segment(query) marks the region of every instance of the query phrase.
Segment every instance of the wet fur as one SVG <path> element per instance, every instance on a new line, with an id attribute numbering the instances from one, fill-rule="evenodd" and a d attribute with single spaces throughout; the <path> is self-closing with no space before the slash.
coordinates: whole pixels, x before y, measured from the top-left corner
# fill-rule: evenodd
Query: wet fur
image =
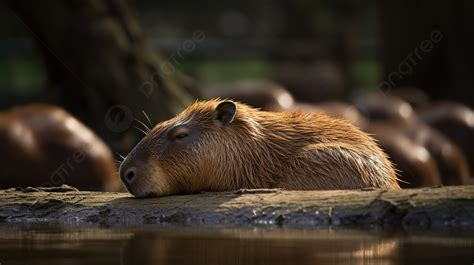
<path id="1" fill-rule="evenodd" d="M 345 120 L 333 118 L 321 113 L 283 112 L 267 112 L 252 108 L 244 104 L 236 103 L 237 109 L 234 122 L 224 125 L 214 118 L 216 106 L 223 101 L 215 98 L 215 100 L 197 102 L 188 107 L 184 112 L 172 119 L 156 125 L 153 129 L 132 152 L 132 156 L 146 157 L 146 161 L 154 165 L 148 166 L 149 178 L 154 178 L 152 168 L 158 166 L 164 173 L 165 181 L 161 181 L 159 195 L 203 191 L 223 191 L 244 188 L 281 188 L 291 190 L 337 189 L 355 189 L 367 187 L 375 187 L 385 189 L 399 189 L 395 172 L 385 153 L 380 149 L 372 138 Z M 200 132 L 199 137 L 191 142 L 184 148 L 163 148 L 166 131 L 176 124 L 186 124 Z M 158 183 L 152 180 L 142 180 L 146 183 Z"/>

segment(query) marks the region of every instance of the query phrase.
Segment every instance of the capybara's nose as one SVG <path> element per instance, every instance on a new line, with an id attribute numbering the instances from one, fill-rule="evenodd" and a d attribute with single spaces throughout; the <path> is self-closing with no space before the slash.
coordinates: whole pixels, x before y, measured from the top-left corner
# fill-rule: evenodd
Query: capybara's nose
<path id="1" fill-rule="evenodd" d="M 135 170 L 137 170 L 133 167 L 128 169 L 124 172 L 124 173 L 122 177 L 122 180 L 130 184 L 131 183 L 132 183 L 135 177 Z"/>
<path id="2" fill-rule="evenodd" d="M 119 171 L 122 182 L 128 187 L 133 183 L 136 178 L 136 172 L 137 170 L 135 166 L 131 165 L 130 165 L 129 161 L 125 160 L 120 167 Z"/>

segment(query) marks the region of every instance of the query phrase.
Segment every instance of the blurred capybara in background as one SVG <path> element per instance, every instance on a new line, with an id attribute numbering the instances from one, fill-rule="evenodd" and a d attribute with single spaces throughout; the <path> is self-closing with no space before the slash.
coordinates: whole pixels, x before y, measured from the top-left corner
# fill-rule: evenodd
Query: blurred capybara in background
<path id="1" fill-rule="evenodd" d="M 376 121 L 390 123 L 390 127 L 401 132 L 413 142 L 426 148 L 435 160 L 444 185 L 454 185 L 465 184 L 469 183 L 470 171 L 467 164 L 467 159 L 465 154 L 456 143 L 436 130 L 423 124 L 419 119 L 417 114 L 410 105 L 415 103 L 418 108 L 426 108 L 429 102 L 428 98 L 423 92 L 413 88 L 405 88 L 400 91 L 396 90 L 389 95 L 379 94 L 375 94 L 356 100 L 357 106 L 372 122 Z M 405 98 L 410 98 L 410 103 L 393 95 L 404 95 Z M 399 161 L 395 161 L 398 158 L 392 158 L 396 164 L 404 164 Z M 408 148 L 401 145 L 393 148 Z M 405 173 L 401 170 L 402 180 Z M 375 138 L 380 138 L 378 134 Z M 380 145 L 384 146 L 383 141 Z"/>
<path id="2" fill-rule="evenodd" d="M 471 173 L 474 169 L 474 112 L 468 107 L 462 104 L 453 102 L 431 102 L 427 94 L 423 91 L 415 87 L 402 87 L 394 90 L 390 91 L 390 95 L 405 101 L 410 104 L 417 113 L 419 121 L 429 125 L 441 133 L 463 150 L 469 162 Z"/>
<path id="3" fill-rule="evenodd" d="M 415 111 L 429 106 L 430 102 L 430 99 L 428 95 L 423 91 L 422 90 L 415 87 L 399 87 L 399 88 L 389 91 L 387 94 L 393 97 L 398 98 L 410 104 L 411 106 Z"/>
<path id="4" fill-rule="evenodd" d="M 100 139 L 89 129 L 75 118 L 63 110 L 54 106 L 34 104 L 15 108 L 0 113 L 0 161 L 1 175 L 0 188 L 35 186 L 52 186 L 67 184 L 82 190 L 99 190 L 114 191 L 122 189 L 117 175 L 113 155 L 104 142 Z"/>
<path id="5" fill-rule="evenodd" d="M 429 151 L 425 147 L 420 144 L 415 142 L 404 134 L 395 126 L 385 122 L 371 122 L 365 130 L 373 135 L 394 164 L 399 174 L 399 179 L 403 182 L 399 183 L 402 188 L 410 188 L 426 186 L 434 186 L 442 184 L 441 176 L 435 160 Z"/>
<path id="6" fill-rule="evenodd" d="M 275 68 L 276 71 L 275 76 L 278 82 L 287 87 L 297 101 L 312 103 L 330 100 L 337 100 L 344 96 L 346 92 L 346 79 L 342 65 L 328 60 L 319 60 L 316 62 L 303 64 L 292 62 L 288 62 L 280 65 Z"/>
<path id="7" fill-rule="evenodd" d="M 227 98 L 250 105 L 257 108 L 268 111 L 289 111 L 293 106 L 294 100 L 291 94 L 282 86 L 274 82 L 266 80 L 249 80 L 251 79 L 221 84 L 213 86 L 206 90 L 205 98 L 210 99 L 218 97 L 223 98 Z"/>
<path id="8" fill-rule="evenodd" d="M 445 103 L 436 103 L 420 111 L 418 115 L 420 120 L 441 132 L 444 135 L 459 146 L 465 152 L 472 173 L 474 170 L 474 112 L 469 108 L 461 104 L 444 102 Z"/>
<path id="9" fill-rule="evenodd" d="M 365 96 L 355 99 L 354 104 L 357 109 L 367 118 L 372 121 L 388 120 L 397 121 L 405 123 L 407 122 L 411 122 L 415 119 L 416 115 L 413 109 L 410 104 L 398 98 L 382 94 L 370 94 Z"/>
<path id="10" fill-rule="evenodd" d="M 459 185 L 468 184 L 470 175 L 470 172 L 468 163 L 464 153 L 459 147 L 443 135 L 432 128 L 422 123 L 417 122 L 398 127 L 400 128 L 397 128 L 415 143 L 419 144 L 427 149 L 435 160 L 442 178 L 443 185 Z"/>

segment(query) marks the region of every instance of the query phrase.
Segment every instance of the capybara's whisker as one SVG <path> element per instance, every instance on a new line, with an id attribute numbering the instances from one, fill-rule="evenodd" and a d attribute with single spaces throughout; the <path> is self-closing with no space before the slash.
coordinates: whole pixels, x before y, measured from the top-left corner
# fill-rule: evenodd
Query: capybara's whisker
<path id="1" fill-rule="evenodd" d="M 149 132 L 150 130 L 150 128 L 145 124 L 141 121 L 135 118 L 134 119 L 134 120 L 141 124 L 146 130 L 146 132 Z"/>
<path id="2" fill-rule="evenodd" d="M 136 126 L 133 126 L 133 127 L 141 132 L 146 136 L 147 136 L 147 132 L 146 132 L 140 128 Z"/>
<path id="3" fill-rule="evenodd" d="M 144 115 L 148 122 L 151 127 L 153 127 L 153 126 L 149 117 L 143 109 L 142 111 L 143 115 Z"/>
<path id="4" fill-rule="evenodd" d="M 125 157 L 119 153 L 117 152 L 114 153 L 122 159 L 122 161 L 125 160 Z"/>

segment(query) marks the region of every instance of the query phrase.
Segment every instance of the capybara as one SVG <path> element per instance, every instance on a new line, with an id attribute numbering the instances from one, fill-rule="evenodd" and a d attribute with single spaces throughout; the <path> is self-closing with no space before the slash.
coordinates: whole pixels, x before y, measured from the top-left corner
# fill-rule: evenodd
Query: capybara
<path id="1" fill-rule="evenodd" d="M 426 92 L 418 88 L 410 86 L 406 87 L 399 87 L 393 90 L 392 90 L 388 93 L 391 97 L 395 97 L 400 99 L 410 104 L 413 109 L 416 110 L 422 109 L 429 106 L 431 104 L 430 99 Z"/>
<path id="2" fill-rule="evenodd" d="M 271 112 L 261 111 L 244 104 L 226 100 L 216 99 L 194 103 L 176 117 L 158 124 L 133 149 L 122 163 L 119 170 L 121 178 L 128 190 L 136 197 L 158 196 L 205 191 L 224 191 L 245 188 L 281 188 L 291 190 L 334 189 L 355 189 L 367 187 L 374 187 L 384 189 L 399 189 L 395 171 L 387 157 L 370 136 L 344 120 L 330 117 L 322 113 L 282 112 Z"/>
<path id="3" fill-rule="evenodd" d="M 380 139 L 382 148 L 387 152 L 398 169 L 400 169 L 400 180 L 412 179 L 410 187 L 415 187 L 420 183 L 425 183 L 421 186 L 437 183 L 435 176 L 431 177 L 427 176 L 428 171 L 419 168 L 423 163 L 412 158 L 412 155 L 393 155 L 407 152 L 400 149 L 413 149 L 415 145 L 420 145 L 426 149 L 434 160 L 440 176 L 444 185 L 457 185 L 469 183 L 469 179 L 470 171 L 467 165 L 467 158 L 463 151 L 451 140 L 430 127 L 420 122 L 418 115 L 412 108 L 410 104 L 404 100 L 390 95 L 378 94 L 373 94 L 357 100 L 357 107 L 370 119 L 370 123 L 367 129 L 370 133 L 376 133 L 375 138 Z M 423 93 L 416 93 L 417 90 L 405 88 L 407 98 L 410 93 L 415 95 L 418 94 L 418 101 L 427 103 L 428 99 L 423 100 Z M 413 143 L 409 144 L 397 144 L 394 140 L 399 141 L 402 137 L 400 133 L 404 135 Z M 373 123 L 378 127 L 376 132 L 371 128 Z M 390 129 L 388 130 L 381 130 L 381 124 Z M 423 109 L 421 102 L 419 107 Z M 389 137 L 395 137 L 395 139 L 389 139 Z M 403 183 L 401 187 L 407 187 Z M 402 94 L 403 89 L 398 93 Z M 399 132 L 389 132 L 395 130 Z M 389 142 L 394 144 L 388 145 Z"/>
<path id="4" fill-rule="evenodd" d="M 440 132 L 461 148 L 466 155 L 470 168 L 470 172 L 474 171 L 474 111 L 468 107 L 458 103 L 448 102 L 438 102 L 422 110 L 418 114 L 420 120 L 434 128 Z"/>
<path id="5" fill-rule="evenodd" d="M 402 122 L 410 122 L 416 119 L 416 114 L 410 104 L 406 102 L 401 99 L 387 95 L 381 94 L 371 94 L 364 97 L 359 98 L 355 100 L 354 105 L 363 115 L 371 121 L 390 120 Z"/>
<path id="6" fill-rule="evenodd" d="M 374 135 L 383 149 L 390 157 L 398 171 L 401 182 L 400 185 L 403 188 L 413 188 L 425 186 L 436 186 L 442 184 L 441 176 L 435 159 L 426 147 L 410 138 L 400 130 L 400 125 L 395 125 L 395 122 L 386 122 L 381 121 L 370 123 L 365 130 Z"/>
<path id="7" fill-rule="evenodd" d="M 419 122 L 413 122 L 415 123 L 401 125 L 397 128 L 415 143 L 421 145 L 427 149 L 436 162 L 438 168 L 441 176 L 443 185 L 465 185 L 469 183 L 470 171 L 466 156 L 460 148 L 450 140 L 439 132 L 429 126 Z"/>
<path id="8" fill-rule="evenodd" d="M 67 184 L 82 190 L 99 190 L 114 191 L 122 189 L 116 173 L 117 172 L 112 153 L 102 140 L 95 135 L 92 131 L 71 115 L 60 108 L 48 105 L 34 104 L 16 108 L 0 113 L 0 161 L 1 175 L 0 188 L 36 186 L 52 186 Z"/>

